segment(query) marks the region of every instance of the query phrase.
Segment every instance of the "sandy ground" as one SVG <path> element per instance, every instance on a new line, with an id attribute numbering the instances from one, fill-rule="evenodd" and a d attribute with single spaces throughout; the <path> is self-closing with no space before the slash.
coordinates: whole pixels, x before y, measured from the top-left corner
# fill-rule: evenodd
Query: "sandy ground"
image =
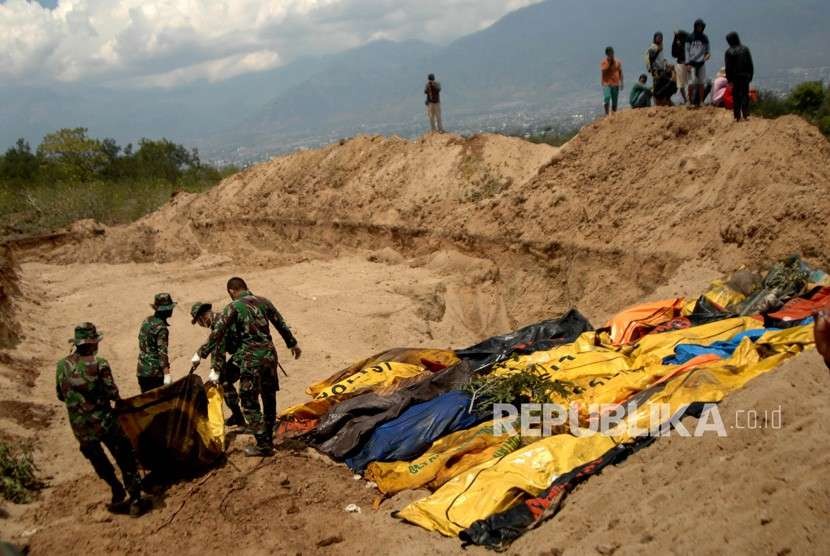
<path id="1" fill-rule="evenodd" d="M 310 451 L 283 450 L 265 464 L 241 456 L 244 437 L 234 439 L 226 466 L 155 494 L 153 511 L 139 521 L 108 514 L 103 507 L 109 493 L 78 452 L 62 407 L 54 398 L 50 362 L 65 354 L 71 328 L 62 323 L 89 318 L 99 324 L 105 335 L 101 353 L 110 360 L 123 395 L 135 394 L 136 329 L 155 290 L 170 290 L 181 305 L 171 320 L 171 353 L 175 374 L 186 371 L 190 353 L 204 339 L 204 331 L 191 325 L 184 309 L 195 299 L 223 303 L 223 283 L 230 274 L 243 274 L 254 290 L 274 300 L 293 327 L 306 353 L 300 361 L 285 361 L 291 377 L 281 379 L 280 405 L 304 400 L 304 386 L 358 358 L 392 345 L 448 347 L 450 337 L 463 344 L 478 339 L 481 329 L 471 330 L 455 310 L 445 311 L 438 323 L 422 318 L 433 302 L 405 294 L 415 285 L 451 290 L 457 278 L 402 262 L 380 262 L 378 254 L 365 254 L 328 261 L 316 261 L 272 269 L 240 269 L 218 256 L 189 264 L 61 265 L 26 263 L 21 268 L 23 290 L 39 293 L 36 304 L 28 305 L 27 340 L 14 355 L 35 353 L 41 373 L 25 402 L 0 414 L 3 427 L 17 435 L 38 437 L 37 460 L 50 485 L 37 504 L 6 507 L 12 517 L 1 521 L 3 537 L 29 544 L 33 554 L 159 553 L 178 543 L 183 554 L 226 554 L 228 541 L 239 554 L 296 553 L 311 552 L 373 554 L 393 545 L 400 554 L 458 553 L 460 543 L 393 520 L 388 514 L 421 494 L 409 491 L 372 509 L 375 491 L 353 478 L 349 471 Z M 830 490 L 823 478 L 830 460 L 815 448 L 829 445 L 825 399 L 830 389 L 830 377 L 813 352 L 756 381 L 721 405 L 730 437 L 666 438 L 585 484 L 574 493 L 559 516 L 517 542 L 510 552 L 552 554 L 667 552 L 717 554 L 726 549 L 781 554 L 817 553 L 830 542 L 824 523 L 830 511 Z M 655 296 L 694 292 L 707 269 L 687 264 L 675 281 L 657 290 Z M 745 409 L 768 416 L 781 407 L 782 428 L 746 429 Z M 20 399 L 5 379 L 1 398 Z M 343 511 L 350 502 L 362 507 L 359 515 Z"/>
<path id="2" fill-rule="evenodd" d="M 5 431 L 20 437 L 37 437 L 39 448 L 35 459 L 51 487 L 44 492 L 45 503 L 8 509 L 19 521 L 0 521 L 4 538 L 31 539 L 37 553 L 50 553 L 67 541 L 66 535 L 54 535 L 66 508 L 88 507 L 84 525 L 110 527 L 114 520 L 102 510 L 108 488 L 90 474 L 90 467 L 79 453 L 61 404 L 55 399 L 53 364 L 68 352 L 73 321 L 92 320 L 106 336 L 100 353 L 110 361 L 123 397 L 139 393 L 135 375 L 138 326 L 150 311 L 148 303 L 156 291 L 170 291 L 180 305 L 171 319 L 171 366 L 179 376 L 189 369 L 189 357 L 206 337 L 204 329 L 191 325 L 188 310 L 191 303 L 203 299 L 222 307 L 226 300 L 224 285 L 229 275 L 243 275 L 254 291 L 273 300 L 291 325 L 305 352 L 299 361 L 282 358 L 290 377 L 281 376 L 280 406 L 287 406 L 305 400 L 304 387 L 371 353 L 396 345 L 448 347 L 447 337 L 464 344 L 480 338 L 481 328 L 510 326 L 497 318 L 482 325 L 478 314 L 465 316 L 446 290 L 464 293 L 465 287 L 455 285 L 452 277 L 422 267 L 373 261 L 384 256 L 365 254 L 331 261 L 316 261 L 273 269 L 240 269 L 221 257 L 204 258 L 189 264 L 59 265 L 28 263 L 21 267 L 21 284 L 37 303 L 24 303 L 26 342 L 11 354 L 12 361 L 35 361 L 29 371 L 35 379 L 30 390 L 12 381 L 13 369 L 4 365 L 0 394 L 0 423 Z M 353 483 L 350 473 L 321 459 L 281 454 L 262 476 L 295 471 L 298 465 L 311 468 L 303 482 L 316 485 L 315 473 L 325 475 L 321 488 L 330 506 L 326 520 L 339 521 L 351 497 L 365 507 L 371 503 L 370 491 Z M 252 465 L 237 453 L 246 440 L 243 436 L 233 443 L 230 466 L 220 471 L 228 483 L 238 479 L 235 468 L 249 469 Z M 294 545 L 325 540 L 314 536 L 325 532 L 326 524 L 310 518 L 314 531 L 302 526 Z M 169 517 L 166 506 L 142 520 L 142 527 L 151 527 Z M 317 502 L 301 497 L 294 504 L 305 508 L 300 518 L 307 520 L 306 509 Z M 101 545 L 72 545 L 73 551 L 103 550 Z M 434 311 L 443 306 L 436 323 L 422 317 Z M 442 292 L 438 300 L 417 293 L 422 291 Z M 251 544 L 261 537 L 254 529 L 249 536 Z M 499 303 L 484 302 L 489 313 Z M 99 535 L 79 536 L 89 542 Z M 107 545 L 106 551 L 127 548 Z M 219 493 L 224 485 L 210 484 Z M 326 491 L 348 487 L 343 493 Z M 485 295 L 477 291 L 463 297 Z"/>

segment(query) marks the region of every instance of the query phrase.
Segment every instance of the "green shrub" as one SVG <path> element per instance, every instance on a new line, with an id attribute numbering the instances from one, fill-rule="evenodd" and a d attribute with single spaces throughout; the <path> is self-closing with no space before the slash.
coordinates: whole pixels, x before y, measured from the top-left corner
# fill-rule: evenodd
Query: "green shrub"
<path id="1" fill-rule="evenodd" d="M 37 479 L 36 474 L 37 469 L 32 459 L 32 449 L 30 445 L 25 445 L 15 448 L 6 442 L 0 440 L 0 493 L 5 499 L 15 503 L 28 503 L 33 499 L 35 492 L 44 486 L 42 482 Z"/>
<path id="2" fill-rule="evenodd" d="M 754 114 L 767 118 L 776 118 L 788 114 L 798 114 L 818 127 L 825 136 L 830 137 L 830 93 L 820 81 L 812 81 L 799 84 L 787 95 L 783 96 L 768 90 L 761 90 L 757 102 L 753 104 L 752 110 Z"/>
<path id="3" fill-rule="evenodd" d="M 758 101 L 752 105 L 752 112 L 759 116 L 772 119 L 780 117 L 792 112 L 786 98 L 772 91 L 766 90 L 760 90 L 758 97 Z"/>
<path id="4" fill-rule="evenodd" d="M 161 179 L 149 179 L 114 182 L 97 181 L 70 183 L 66 182 L 21 184 L 12 182 L 0 183 L 0 235 L 35 234 L 59 229 L 81 219 L 92 219 L 107 225 L 113 225 L 130 223 L 156 210 L 166 203 L 176 191 L 201 192 L 213 187 L 219 180 L 218 170 L 216 175 L 187 174 L 176 186 Z"/>
<path id="5" fill-rule="evenodd" d="M 824 103 L 825 99 L 825 90 L 821 81 L 812 81 L 802 83 L 795 87 L 790 93 L 788 99 L 793 111 L 799 114 L 810 117 L 816 115 Z"/>
<path id="6" fill-rule="evenodd" d="M 537 135 L 533 135 L 527 138 L 528 141 L 538 144 L 547 144 L 552 146 L 559 147 L 571 140 L 579 131 L 575 129 L 570 131 L 560 132 L 548 132 Z"/>

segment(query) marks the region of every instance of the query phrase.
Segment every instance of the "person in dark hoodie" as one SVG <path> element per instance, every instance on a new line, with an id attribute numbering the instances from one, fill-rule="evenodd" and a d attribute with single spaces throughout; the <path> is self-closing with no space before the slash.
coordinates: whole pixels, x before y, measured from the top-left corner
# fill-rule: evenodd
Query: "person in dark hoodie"
<path id="1" fill-rule="evenodd" d="M 686 64 L 689 69 L 690 77 L 689 81 L 690 89 L 690 100 L 694 106 L 698 107 L 702 104 L 705 97 L 705 91 L 706 77 L 705 64 L 711 57 L 709 40 L 706 34 L 704 33 L 706 25 L 702 19 L 697 19 L 694 24 L 693 32 L 688 36 L 686 44 Z"/>
<path id="2" fill-rule="evenodd" d="M 725 69 L 727 81 L 732 84 L 732 88 L 734 104 L 733 108 L 735 120 L 748 119 L 750 102 L 749 93 L 749 87 L 754 75 L 754 69 L 753 60 L 749 48 L 742 44 L 737 33 L 733 31 L 726 36 L 729 47 L 725 54 Z"/>
<path id="3" fill-rule="evenodd" d="M 688 36 L 688 32 L 684 30 L 676 30 L 674 36 L 671 52 L 672 56 L 676 61 L 675 69 L 676 85 L 685 104 L 687 102 L 688 70 L 686 63 L 686 43 Z"/>

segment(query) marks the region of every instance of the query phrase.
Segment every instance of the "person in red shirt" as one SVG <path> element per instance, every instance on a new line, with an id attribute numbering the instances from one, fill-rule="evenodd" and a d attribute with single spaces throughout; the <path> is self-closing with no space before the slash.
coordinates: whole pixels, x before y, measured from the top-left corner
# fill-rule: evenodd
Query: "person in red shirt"
<path id="1" fill-rule="evenodd" d="M 610 46 L 605 49 L 606 56 L 601 63 L 601 84 L 603 88 L 604 109 L 607 116 L 611 111 L 617 112 L 619 93 L 623 88 L 623 73 L 621 60 L 615 58 L 614 49 Z"/>

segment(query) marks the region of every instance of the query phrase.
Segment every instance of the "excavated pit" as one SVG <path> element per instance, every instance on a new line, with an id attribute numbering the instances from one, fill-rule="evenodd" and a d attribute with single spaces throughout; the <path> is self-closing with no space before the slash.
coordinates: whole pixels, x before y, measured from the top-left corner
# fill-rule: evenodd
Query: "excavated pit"
<path id="1" fill-rule="evenodd" d="M 27 315 L 23 343 L 0 358 L 0 383 L 0 423 L 20 437 L 38 437 L 44 472 L 53 477 L 41 503 L 31 508 L 10 508 L 9 535 L 41 555 L 60 549 L 85 553 L 154 552 L 187 538 L 183 553 L 220 554 L 233 536 L 241 553 L 290 552 L 371 553 L 381 544 L 408 554 L 457 552 L 459 543 L 396 522 L 387 515 L 421 493 L 406 493 L 371 510 L 372 494 L 340 468 L 307 452 L 281 452 L 268 467 L 257 468 L 233 449 L 227 465 L 208 476 L 170 487 L 153 513 L 140 521 L 110 516 L 101 509 L 106 490 L 89 472 L 69 432 L 63 408 L 54 399 L 51 369 L 76 321 L 95 320 L 108 338 L 102 346 L 124 395 L 134 394 L 135 334 L 154 292 L 169 289 L 185 308 L 198 299 L 223 304 L 225 279 L 243 274 L 256 291 L 274 300 L 296 331 L 307 355 L 288 365 L 291 376 L 282 381 L 281 407 L 303 400 L 305 385 L 373 352 L 396 346 L 456 347 L 577 307 L 597 325 L 625 306 L 640 300 L 696 294 L 722 273 L 799 253 L 818 266 L 829 268 L 830 145 L 813 127 L 795 117 L 733 125 L 726 111 L 648 110 L 627 112 L 589 126 L 561 150 L 492 134 L 467 139 L 439 134 L 416 141 L 364 136 L 318 150 L 298 152 L 243 171 L 203 195 L 178 194 L 162 209 L 129 226 L 109 228 L 87 221 L 44 238 L 18 239 L 11 245 L 20 264 L 20 281 L 32 295 L 18 299 L 17 315 Z M 808 461 L 798 473 L 827 464 L 820 456 L 810 456 L 803 446 L 827 435 L 795 409 L 786 441 L 745 433 L 737 443 L 663 443 L 580 488 L 574 507 L 516 544 L 519 549 L 620 553 L 700 546 L 705 554 L 719 551 L 711 538 L 725 538 L 732 550 L 807 551 L 828 541 L 821 524 L 830 512 L 828 488 L 809 477 L 811 507 L 798 513 L 798 524 L 811 532 L 801 539 L 787 510 L 802 490 L 764 486 L 761 476 L 778 474 L 784 483 L 799 480 L 784 463 L 793 453 Z M 735 408 L 795 403 L 791 388 L 816 407 L 830 380 L 817 358 L 803 357 L 746 389 Z M 699 515 L 699 530 L 685 524 L 649 524 L 646 516 L 624 525 L 618 514 L 666 516 L 681 489 L 671 479 L 686 465 L 718 495 L 745 505 L 777 503 L 766 510 L 776 526 L 768 528 L 749 511 L 734 520 L 701 497 L 686 500 L 688 514 Z M 174 368 L 183 370 L 203 335 L 180 310 L 173 318 L 171 353 Z M 17 421 L 2 413 L 21 399 L 55 410 L 48 423 Z M 718 475 L 725 465 L 734 476 L 757 446 L 764 446 L 745 488 Z M 660 465 L 652 482 L 638 482 L 654 457 L 680 463 Z M 615 480 L 625 480 L 626 509 L 601 502 L 617 496 Z M 16 378 L 27 363 L 38 378 L 30 385 Z M 361 505 L 362 514 L 345 514 L 348 503 Z"/>

